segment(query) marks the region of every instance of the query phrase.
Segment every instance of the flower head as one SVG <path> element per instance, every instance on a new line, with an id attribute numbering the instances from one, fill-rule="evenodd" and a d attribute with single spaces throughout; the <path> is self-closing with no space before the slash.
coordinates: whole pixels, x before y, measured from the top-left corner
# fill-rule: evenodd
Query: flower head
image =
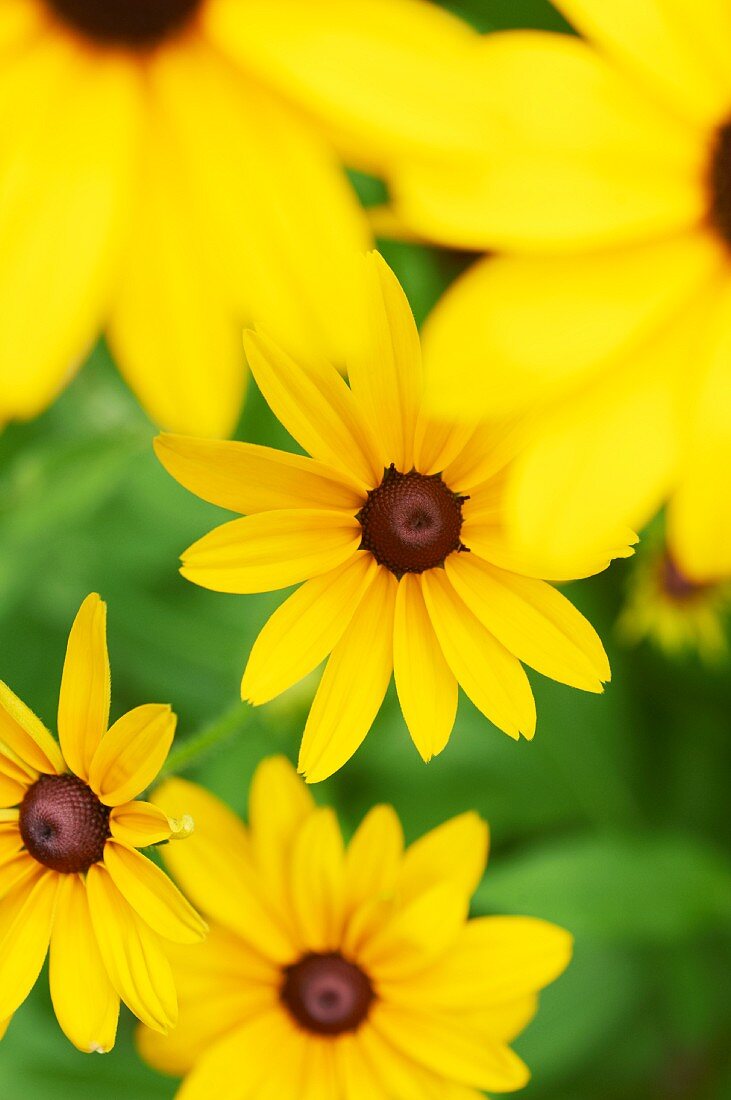
<path id="1" fill-rule="evenodd" d="M 420 346 L 413 318 L 398 281 L 375 253 L 364 264 L 364 288 L 370 327 L 349 367 L 349 387 L 333 366 L 296 363 L 262 332 L 247 335 L 247 352 L 256 380 L 274 412 L 312 458 L 238 442 L 212 442 L 163 435 L 156 443 L 157 455 L 171 474 L 200 497 L 248 515 L 212 531 L 184 553 L 182 575 L 202 586 L 223 592 L 260 592 L 305 582 L 274 614 L 255 643 L 242 681 L 243 698 L 262 705 L 308 674 L 330 655 L 304 733 L 299 766 L 309 780 L 322 780 L 342 765 L 362 742 L 379 709 L 393 670 L 403 713 L 413 740 L 426 761 L 445 748 L 455 720 L 458 682 L 479 709 L 511 737 L 534 736 L 535 704 L 521 660 L 564 683 L 597 692 L 610 673 L 602 645 L 591 627 L 563 596 L 544 581 L 540 553 L 516 555 L 502 518 L 502 491 L 507 467 L 521 443 L 517 426 L 447 425 L 423 415 Z M 584 560 L 573 575 L 600 570 L 607 557 Z"/>
<path id="2" fill-rule="evenodd" d="M 383 1100 L 396 1096 L 430 1097 L 453 1095 L 477 1100 L 476 1088 L 508 1092 L 526 1084 L 528 1070 L 508 1045 L 536 1013 L 538 991 L 564 971 L 571 954 L 571 936 L 542 920 L 516 917 L 468 918 L 469 900 L 482 876 L 487 852 L 487 826 L 472 812 L 455 818 L 405 849 L 399 818 L 389 806 L 378 806 L 367 815 L 346 848 L 332 810 L 317 807 L 284 758 L 273 758 L 259 765 L 250 792 L 248 829 L 211 794 L 182 780 L 166 781 L 154 798 L 168 814 L 190 804 L 199 826 L 189 843 L 165 853 L 171 870 L 212 919 L 211 936 L 199 949 L 175 948 L 172 961 L 182 1001 L 178 1028 L 165 1039 L 143 1028 L 138 1039 L 143 1056 L 157 1069 L 185 1077 L 179 1100 L 205 1100 L 228 1091 L 234 1079 L 242 1095 L 258 1095 L 261 1087 L 278 1100 L 298 1100 L 302 1096 Z"/>
<path id="3" fill-rule="evenodd" d="M 731 583 L 697 583 L 685 576 L 672 557 L 666 546 L 648 545 L 638 557 L 632 572 L 626 604 L 618 621 L 618 632 L 627 643 L 635 644 L 647 638 L 669 656 L 675 657 L 694 652 L 708 665 L 718 664 L 728 656 L 729 648 L 726 628 L 731 608 Z"/>
<path id="4" fill-rule="evenodd" d="M 472 266 L 438 305 L 425 331 L 426 360 L 433 366 L 434 402 L 463 416 L 513 414 L 539 402 L 542 412 L 535 439 L 516 464 L 506 498 L 512 524 L 527 546 L 539 541 L 556 562 L 605 538 L 618 522 L 640 527 L 669 499 L 669 540 L 673 559 L 693 582 L 718 582 L 731 575 L 731 496 L 726 489 L 731 460 L 731 21 L 727 3 L 588 0 L 557 0 L 556 5 L 584 38 L 525 30 L 487 35 L 481 47 L 483 77 L 477 92 L 485 121 L 483 136 L 459 165 L 405 165 L 398 182 L 399 217 L 430 237 L 494 254 Z"/>
<path id="5" fill-rule="evenodd" d="M 370 246 L 367 221 L 341 163 L 388 175 L 394 162 L 446 152 L 465 137 L 471 88 L 464 69 L 480 38 L 466 24 L 424 0 L 98 0 L 1 0 L 0 23 L 4 78 L 0 89 L 3 141 L 0 187 L 0 422 L 34 416 L 55 397 L 103 328 L 122 373 L 153 420 L 171 430 L 214 436 L 228 435 L 238 419 L 246 378 L 240 338 L 241 323 L 263 320 L 294 348 L 342 357 L 356 308 L 344 274 L 351 256 Z M 464 124 L 452 120 L 454 102 L 465 103 Z"/>
<path id="6" fill-rule="evenodd" d="M 189 824 L 168 818 L 158 807 L 136 798 L 155 779 L 169 751 L 177 721 L 167 705 L 145 705 L 130 711 L 109 728 L 110 674 L 106 643 L 106 608 L 97 595 L 90 595 L 81 606 L 70 634 L 58 710 L 59 745 L 34 714 L 0 682 L 0 1020 L 6 1023 L 33 987 L 50 946 L 50 984 L 55 1013 L 66 1035 L 81 1051 L 108 1051 L 114 1045 L 120 998 L 149 1026 L 163 1032 L 176 1023 L 177 1007 L 175 987 L 163 942 L 194 943 L 201 939 L 207 927 L 164 873 L 138 850 L 188 833 Z"/>

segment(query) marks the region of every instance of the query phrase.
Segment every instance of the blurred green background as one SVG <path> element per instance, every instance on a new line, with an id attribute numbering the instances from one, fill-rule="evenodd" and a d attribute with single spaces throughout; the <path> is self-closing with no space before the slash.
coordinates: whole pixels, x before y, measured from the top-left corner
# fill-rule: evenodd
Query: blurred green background
<path id="1" fill-rule="evenodd" d="M 544 994 L 540 1014 L 516 1046 L 535 1074 L 526 1100 L 724 1100 L 731 1097 L 731 816 L 729 806 L 731 684 L 727 665 L 710 672 L 692 659 L 672 664 L 647 646 L 627 652 L 616 643 L 615 623 L 632 563 L 621 563 L 601 577 L 571 587 L 571 596 L 599 629 L 613 660 L 614 680 L 603 697 L 587 696 L 533 676 L 539 711 L 536 742 L 513 744 L 462 701 L 456 730 L 445 753 L 426 768 L 411 747 L 392 692 L 365 746 L 341 773 L 316 789 L 319 798 L 337 805 L 347 830 L 378 800 L 395 804 L 411 840 L 452 814 L 474 807 L 492 824 L 492 862 L 475 902 L 475 911 L 535 914 L 564 924 L 577 938 L 575 961 L 563 979 Z M 281 596 L 237 597 L 209 593 L 184 582 L 175 571 L 178 553 L 225 516 L 186 493 L 161 470 L 151 452 L 152 429 L 119 379 L 102 342 L 74 383 L 46 416 L 0 435 L 0 674 L 52 727 L 68 628 L 84 595 L 97 589 L 108 602 L 114 717 L 139 702 L 171 702 L 180 716 L 179 742 L 237 706 L 239 680 L 250 644 Z M 147 1071 L 134 1056 L 131 1019 L 125 1014 L 116 1053 L 102 1058 L 80 1055 L 65 1041 L 52 1018 L 45 976 L 12 1024 L 0 1056 L 0 1095 L 6 1100 L 95 1099 L 160 1100 L 173 1096 L 176 1083 Z M 251 772 L 262 755 L 282 750 L 294 758 L 313 683 L 256 712 L 240 707 L 241 731 L 190 774 L 243 811 Z M 382 248 L 405 285 L 419 321 L 466 261 L 465 257 L 386 243 Z M 566 27 L 543 0 L 455 0 L 447 5 L 483 30 L 507 26 Z M 293 447 L 253 388 L 238 433 L 242 439 Z M 379 195 L 375 182 L 355 180 L 366 202 Z"/>

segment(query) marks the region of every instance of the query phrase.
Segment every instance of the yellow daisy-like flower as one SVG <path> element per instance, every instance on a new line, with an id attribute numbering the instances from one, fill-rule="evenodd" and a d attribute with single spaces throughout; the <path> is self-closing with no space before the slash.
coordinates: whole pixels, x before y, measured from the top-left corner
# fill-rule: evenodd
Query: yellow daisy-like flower
<path id="1" fill-rule="evenodd" d="M 165 853 L 171 870 L 212 919 L 211 937 L 199 949 L 174 948 L 173 965 L 182 1003 L 178 1028 L 165 1039 L 141 1028 L 140 1052 L 158 1070 L 185 1077 L 178 1100 L 252 1100 L 479 1100 L 478 1090 L 512 1091 L 525 1085 L 529 1071 L 508 1045 L 535 1015 L 538 991 L 558 976 L 571 960 L 570 934 L 541 920 L 517 917 L 468 918 L 469 899 L 483 876 L 488 844 L 488 827 L 472 812 L 453 819 L 406 849 L 398 816 L 390 806 L 378 806 L 368 814 L 346 848 L 333 810 L 318 808 L 286 759 L 274 757 L 258 766 L 250 794 L 248 828 L 211 794 L 183 780 L 168 780 L 154 797 L 167 814 L 191 805 L 199 825 L 189 843 Z"/>
<path id="2" fill-rule="evenodd" d="M 668 655 L 674 658 L 694 651 L 704 663 L 713 665 L 723 661 L 729 653 L 727 628 L 731 611 L 731 583 L 697 584 L 683 574 L 665 547 L 651 547 L 638 556 L 631 579 L 626 603 L 618 622 L 619 635 L 631 645 L 648 638 Z"/>
<path id="3" fill-rule="evenodd" d="M 206 925 L 163 872 L 137 850 L 190 832 L 190 818 L 171 820 L 157 806 L 135 799 L 156 777 L 168 753 L 177 720 L 167 705 L 144 705 L 124 715 L 109 730 L 110 674 L 106 643 L 106 609 L 98 596 L 92 594 L 82 604 L 69 638 L 58 709 L 59 745 L 39 720 L 5 684 L 0 683 L 0 1016 L 3 1030 L 34 985 L 50 947 L 50 989 L 56 1016 L 67 1037 L 82 1051 L 106 1052 L 114 1046 L 120 997 L 143 1023 L 164 1033 L 176 1023 L 176 990 L 163 941 L 191 944 L 204 937 Z"/>
<path id="4" fill-rule="evenodd" d="M 351 254 L 369 247 L 367 223 L 341 168 L 341 159 L 388 175 L 392 161 L 452 148 L 469 124 L 453 125 L 451 103 L 468 101 L 465 58 L 479 38 L 464 23 L 421 0 L 55 0 L 1 0 L 0 16 L 0 421 L 33 416 L 53 398 L 104 326 L 121 371 L 153 419 L 171 429 L 196 434 L 226 435 L 236 422 L 245 382 L 240 340 L 242 323 L 264 321 L 297 347 L 342 356 L 354 308 L 343 272 Z"/>
<path id="5" fill-rule="evenodd" d="M 312 458 L 239 442 L 216 442 L 163 435 L 157 442 L 158 458 L 178 481 L 204 499 L 247 515 L 213 531 L 184 552 L 182 574 L 199 585 L 222 592 L 257 593 L 305 582 L 274 614 L 257 639 L 243 677 L 242 696 L 257 705 L 269 701 L 328 659 L 304 732 L 299 767 L 311 782 L 324 779 L 347 761 L 369 731 L 394 671 L 401 707 L 413 740 L 425 761 L 445 748 L 455 721 L 458 683 L 486 716 L 512 737 L 533 737 L 536 719 L 534 699 L 520 659 L 555 679 L 588 691 L 601 691 L 610 674 L 606 655 L 593 629 L 563 596 L 542 580 L 540 553 L 516 555 L 502 520 L 501 499 L 505 471 L 521 437 L 515 426 L 499 429 L 434 423 L 421 413 L 422 380 L 419 338 L 409 306 L 396 279 L 380 257 L 373 253 L 364 263 L 364 298 L 370 326 L 349 366 L 349 386 L 332 365 L 296 363 L 262 332 L 247 334 L 247 354 L 258 385 L 275 414 Z M 584 561 L 585 573 L 605 567 L 606 557 Z"/>
<path id="6" fill-rule="evenodd" d="M 543 541 L 557 560 L 604 536 L 617 520 L 637 527 L 668 497 L 670 550 L 685 575 L 697 582 L 731 576 L 731 496 L 726 489 L 731 461 L 731 7 L 721 0 L 556 0 L 556 5 L 587 39 L 537 32 L 509 32 L 484 38 L 482 96 L 486 136 L 461 163 L 406 167 L 399 182 L 400 213 L 417 231 L 468 247 L 510 253 L 475 265 L 438 307 L 424 339 L 435 369 L 435 400 L 467 414 L 513 411 L 539 400 L 551 405 L 535 440 L 516 465 L 509 509 L 526 542 Z"/>

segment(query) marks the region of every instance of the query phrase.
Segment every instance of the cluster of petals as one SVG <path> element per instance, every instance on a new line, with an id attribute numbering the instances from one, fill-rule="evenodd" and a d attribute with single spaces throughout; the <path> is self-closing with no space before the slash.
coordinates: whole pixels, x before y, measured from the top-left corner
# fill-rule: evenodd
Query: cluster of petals
<path id="1" fill-rule="evenodd" d="M 275 612 L 255 642 L 243 679 L 242 695 L 256 705 L 266 703 L 327 660 L 304 732 L 299 767 L 309 781 L 321 781 L 345 763 L 366 736 L 384 698 L 393 671 L 405 722 L 425 761 L 444 749 L 455 721 L 459 684 L 481 712 L 511 737 L 533 737 L 536 721 L 535 703 L 521 660 L 551 678 L 584 690 L 598 692 L 610 674 L 606 655 L 594 630 L 564 596 L 542 578 L 563 579 L 600 570 L 607 565 L 607 553 L 577 559 L 563 576 L 550 573 L 538 547 L 530 554 L 515 549 L 501 510 L 507 470 L 521 445 L 522 430 L 513 422 L 474 425 L 436 421 L 422 410 L 423 382 L 419 338 L 409 305 L 394 275 L 376 253 L 363 264 L 362 296 L 366 307 L 366 331 L 348 365 L 348 383 L 328 362 L 296 362 L 262 331 L 246 335 L 247 356 L 257 383 L 278 419 L 312 458 L 246 443 L 163 436 L 157 442 L 157 456 L 176 479 L 202 498 L 246 515 L 217 528 L 184 552 L 182 574 L 199 585 L 222 592 L 250 593 L 274 590 L 304 582 Z M 363 544 L 365 529 L 357 516 L 394 469 L 426 481 L 438 477 L 440 490 L 460 499 L 460 543 L 435 567 L 398 574 Z M 415 523 L 433 522 L 415 509 Z"/>
<path id="2" fill-rule="evenodd" d="M 58 710 L 59 744 L 39 720 L 5 684 L 0 684 L 0 1017 L 2 1032 L 35 983 L 50 947 L 50 989 L 55 1013 L 67 1037 L 82 1051 L 108 1052 L 114 1045 L 121 998 L 142 1022 L 165 1033 L 177 1020 L 176 990 L 166 951 L 169 942 L 192 944 L 204 937 L 205 924 L 162 870 L 137 849 L 161 843 L 188 829 L 188 822 L 169 819 L 158 807 L 136 798 L 156 777 L 167 756 L 177 722 L 168 705 L 144 705 L 125 714 L 109 728 L 110 674 L 106 643 L 106 609 L 99 597 L 91 594 L 82 604 L 69 637 Z M 85 870 L 53 869 L 80 857 Z M 78 815 L 85 810 L 94 815 L 91 837 L 87 820 Z"/>
<path id="3" fill-rule="evenodd" d="M 166 848 L 167 865 L 211 921 L 210 937 L 198 948 L 175 947 L 171 955 L 180 998 L 179 1028 L 165 1037 L 143 1028 L 139 1034 L 139 1051 L 157 1070 L 185 1077 L 178 1100 L 205 1100 L 218 1095 L 234 1100 L 420 1100 L 439 1097 L 479 1100 L 480 1090 L 512 1091 L 525 1085 L 529 1071 L 508 1045 L 535 1015 L 538 991 L 561 974 L 572 954 L 571 936 L 558 927 L 536 919 L 497 916 L 468 919 L 469 900 L 483 875 L 488 843 L 487 826 L 472 812 L 455 818 L 406 848 L 398 816 L 389 806 L 377 806 L 365 818 L 346 847 L 332 809 L 317 807 L 305 786 L 284 758 L 272 758 L 259 765 L 250 791 L 248 827 L 210 793 L 184 780 L 169 779 L 155 792 L 155 802 L 172 815 L 189 806 L 200 825 L 186 844 Z M 294 1016 L 286 1000 L 287 977 L 305 960 L 335 959 L 368 982 L 370 992 L 357 1017 L 325 1032 Z M 337 988 L 319 990 L 337 1001 Z"/>
<path id="4" fill-rule="evenodd" d="M 438 305 L 425 333 L 437 407 L 472 415 L 476 406 L 491 416 L 541 406 L 535 442 L 516 466 L 508 498 L 514 525 L 528 546 L 538 540 L 560 558 L 603 541 L 619 522 L 639 527 L 667 500 L 671 554 L 687 576 L 701 582 L 731 575 L 731 498 L 725 488 L 731 455 L 731 11 L 726 3 L 699 4 L 691 0 L 558 0 L 556 5 L 583 37 L 519 30 L 484 37 L 480 99 L 485 134 L 463 161 L 404 167 L 396 191 L 400 219 L 430 238 L 494 254 L 474 265 Z"/>
<path id="5" fill-rule="evenodd" d="M 453 116 L 456 103 L 468 103 L 472 88 L 464 66 L 480 36 L 455 17 L 424 0 L 109 0 L 4 0 L 0 6 L 0 113 L 4 145 L 0 168 L 0 422 L 34 416 L 50 402 L 104 327 L 117 365 L 153 420 L 171 430 L 214 436 L 229 434 L 236 424 L 246 380 L 240 337 L 242 323 L 263 320 L 295 346 L 338 354 L 348 336 L 354 304 L 343 275 L 347 259 L 372 243 L 368 221 L 345 174 L 343 163 L 387 176 L 404 160 L 447 153 L 465 134 Z"/>

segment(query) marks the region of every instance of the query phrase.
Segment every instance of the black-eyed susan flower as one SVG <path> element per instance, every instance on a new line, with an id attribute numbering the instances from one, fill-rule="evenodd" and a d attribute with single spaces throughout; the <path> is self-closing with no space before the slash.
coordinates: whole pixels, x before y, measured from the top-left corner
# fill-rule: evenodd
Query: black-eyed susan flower
<path id="1" fill-rule="evenodd" d="M 174 431 L 226 435 L 237 421 L 245 380 L 240 341 L 241 324 L 264 320 L 294 346 L 340 356 L 351 324 L 352 305 L 343 271 L 351 253 L 368 248 L 368 227 L 341 168 L 341 160 L 387 174 L 393 160 L 435 154 L 467 139 L 469 109 L 455 127 L 448 104 L 470 101 L 464 74 L 477 37 L 464 23 L 421 0 L 27 0 L 1 0 L 0 13 L 0 422 L 36 415 L 59 390 L 103 326 L 122 372 L 153 419 Z"/>
<path id="2" fill-rule="evenodd" d="M 501 517 L 501 496 L 506 468 L 519 442 L 519 429 L 438 424 L 423 416 L 420 342 L 408 304 L 396 279 L 378 255 L 370 255 L 363 268 L 369 330 L 349 364 L 349 386 L 332 365 L 295 362 L 262 332 L 247 335 L 247 354 L 258 386 L 283 424 L 312 458 L 248 444 L 162 436 L 157 442 L 158 457 L 176 479 L 203 498 L 247 515 L 216 529 L 184 552 L 182 574 L 197 584 L 222 592 L 257 593 L 305 582 L 272 616 L 256 641 L 243 677 L 242 696 L 257 706 L 273 698 L 328 659 L 304 732 L 299 767 L 310 781 L 326 778 L 353 754 L 373 722 L 394 671 L 401 707 L 413 740 L 426 761 L 445 747 L 455 721 L 458 683 L 485 715 L 513 738 L 535 734 L 535 705 L 521 659 L 551 677 L 596 692 L 609 677 L 608 661 L 596 633 L 566 599 L 542 580 L 540 554 L 516 556 Z M 587 572 L 605 567 L 607 558 L 583 563 Z"/>
<path id="3" fill-rule="evenodd" d="M 729 650 L 727 633 L 731 610 L 731 583 L 696 583 L 684 575 L 666 547 L 659 545 L 648 545 L 634 563 L 625 604 L 617 624 L 620 637 L 630 645 L 647 639 L 672 658 L 694 652 L 707 665 L 717 664 L 727 658 Z"/>
<path id="4" fill-rule="evenodd" d="M 551 405 L 534 443 L 516 465 L 510 504 L 517 531 L 555 551 L 556 560 L 605 533 L 617 519 L 638 527 L 668 498 L 670 551 L 684 574 L 697 583 L 731 576 L 731 497 L 726 486 L 731 457 L 731 10 L 727 3 L 689 0 L 556 0 L 556 5 L 587 40 L 559 34 L 514 31 L 484 38 L 481 89 L 485 125 L 482 140 L 462 163 L 406 166 L 399 181 L 400 217 L 423 234 L 466 247 L 507 253 L 475 265 L 437 308 L 424 340 L 434 366 L 435 398 L 444 408 L 503 413 L 540 401 Z"/>
<path id="5" fill-rule="evenodd" d="M 400 822 L 392 808 L 380 805 L 368 814 L 346 848 L 333 810 L 317 807 L 287 761 L 276 757 L 260 764 L 250 792 L 248 828 L 211 794 L 183 780 L 168 780 L 153 796 L 166 814 L 191 805 L 197 829 L 187 844 L 165 850 L 170 869 L 211 920 L 211 935 L 198 949 L 175 948 L 171 959 L 180 995 L 179 1027 L 166 1038 L 141 1028 L 139 1045 L 144 1058 L 161 1071 L 186 1076 L 178 1100 L 207 1100 L 216 1096 L 286 1100 L 452 1100 L 479 1100 L 478 1090 L 512 1091 L 525 1085 L 529 1071 L 508 1045 L 536 1013 L 538 991 L 561 974 L 571 958 L 571 936 L 542 920 L 517 917 L 468 918 L 469 899 L 483 875 L 488 841 L 487 826 L 472 812 L 453 819 L 405 849 Z"/>
<path id="6" fill-rule="evenodd" d="M 164 873 L 138 850 L 189 833 L 192 819 L 170 820 L 158 807 L 136 798 L 156 777 L 171 747 L 176 721 L 168 705 L 145 705 L 128 712 L 107 730 L 110 702 L 110 674 L 106 643 L 106 610 L 98 596 L 92 594 L 82 604 L 69 638 L 58 709 L 59 745 L 38 719 L 5 684 L 0 683 L 0 1017 L 4 1027 L 33 987 L 50 947 L 50 989 L 56 1016 L 67 1037 L 82 1051 L 108 1051 L 114 1045 L 120 998 L 150 1027 L 165 1033 L 177 1018 L 176 990 L 163 944 L 198 942 L 207 930 L 204 923 Z"/>

